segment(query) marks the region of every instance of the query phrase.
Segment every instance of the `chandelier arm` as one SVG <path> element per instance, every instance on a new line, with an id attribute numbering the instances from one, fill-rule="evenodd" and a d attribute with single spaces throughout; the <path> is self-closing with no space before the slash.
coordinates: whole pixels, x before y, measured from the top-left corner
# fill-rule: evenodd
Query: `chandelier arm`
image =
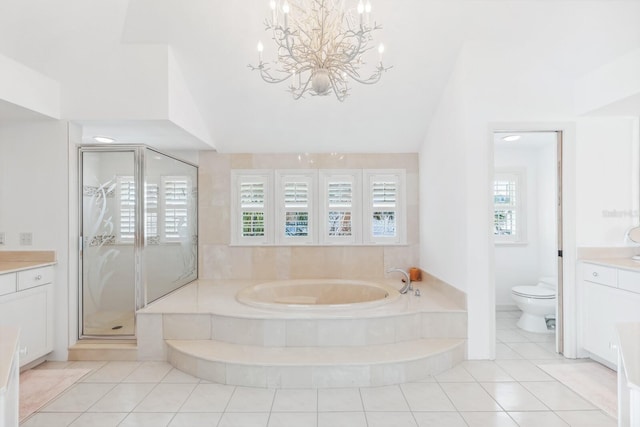
<path id="1" fill-rule="evenodd" d="M 289 74 L 285 74 L 285 76 L 281 78 L 275 77 L 270 73 L 268 68 L 265 68 L 266 63 L 261 62 L 259 66 L 254 66 L 250 64 L 248 66 L 252 71 L 259 70 L 261 78 L 268 83 L 280 83 L 288 79 L 293 75 Z"/>
<path id="2" fill-rule="evenodd" d="M 330 73 L 329 77 L 330 83 L 335 96 L 341 102 L 343 102 L 346 97 L 346 88 L 344 91 L 340 90 L 340 91 L 337 89 L 335 80 L 334 79 Z"/>
<path id="3" fill-rule="evenodd" d="M 386 69 L 380 66 L 376 70 L 376 72 L 366 79 L 361 79 L 356 72 L 355 74 L 352 70 L 346 69 L 344 70 L 347 75 L 352 79 L 362 84 L 374 84 L 378 82 L 382 76 L 382 72 L 386 71 Z"/>
<path id="4" fill-rule="evenodd" d="M 295 43 L 291 41 L 291 44 L 288 36 L 292 33 L 289 33 L 288 29 L 285 30 L 281 26 L 279 30 L 282 35 L 278 35 L 275 31 L 273 40 L 277 43 L 278 48 L 282 48 L 289 52 L 287 56 L 297 63 L 301 63 L 305 61 L 302 61 L 298 56 L 294 54 L 295 48 Z"/>
<path id="5" fill-rule="evenodd" d="M 309 76 L 304 86 L 299 88 L 297 92 L 294 90 L 292 90 L 293 99 L 296 100 L 300 99 L 308 89 L 308 87 L 311 81 L 312 76 Z"/>
<path id="6" fill-rule="evenodd" d="M 353 33 L 353 35 L 349 35 L 348 33 L 342 38 L 342 42 L 350 45 L 350 43 L 346 43 L 345 40 L 354 36 L 357 40 L 357 46 L 352 46 L 351 50 L 351 54 L 347 58 L 347 62 L 352 62 L 358 55 L 363 53 L 370 49 L 370 47 L 366 47 L 366 43 L 363 51 L 363 44 L 364 34 L 357 33 Z"/>

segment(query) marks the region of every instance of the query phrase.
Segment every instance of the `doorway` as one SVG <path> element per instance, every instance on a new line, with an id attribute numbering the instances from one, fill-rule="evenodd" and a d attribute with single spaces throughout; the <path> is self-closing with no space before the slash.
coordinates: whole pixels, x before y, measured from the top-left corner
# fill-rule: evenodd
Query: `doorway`
<path id="1" fill-rule="evenodd" d="M 493 229 L 494 240 L 497 356 L 502 352 L 520 352 L 536 350 L 563 353 L 562 266 L 562 132 L 558 131 L 494 131 L 493 136 L 494 158 L 494 174 L 491 203 L 494 212 Z"/>

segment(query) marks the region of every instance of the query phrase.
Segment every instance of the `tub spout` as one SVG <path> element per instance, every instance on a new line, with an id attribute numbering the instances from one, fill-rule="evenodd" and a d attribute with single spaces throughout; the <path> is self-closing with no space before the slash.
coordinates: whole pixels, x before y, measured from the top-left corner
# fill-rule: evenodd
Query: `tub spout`
<path id="1" fill-rule="evenodd" d="M 403 287 L 398 291 L 402 294 L 406 294 L 408 290 L 412 290 L 411 281 L 409 274 L 405 271 L 401 269 L 397 268 L 392 268 L 387 271 L 387 273 L 395 272 L 399 272 L 402 273 L 405 277 L 405 283 Z"/>

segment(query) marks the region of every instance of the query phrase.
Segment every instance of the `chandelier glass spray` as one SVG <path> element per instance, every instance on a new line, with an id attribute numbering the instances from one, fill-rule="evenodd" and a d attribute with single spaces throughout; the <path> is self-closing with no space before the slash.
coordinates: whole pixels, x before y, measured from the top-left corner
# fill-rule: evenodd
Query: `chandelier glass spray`
<path id="1" fill-rule="evenodd" d="M 365 78 L 359 73 L 364 63 L 363 56 L 372 49 L 372 33 L 382 28 L 374 22 L 370 24 L 371 2 L 359 0 L 355 8 L 349 9 L 346 4 L 349 0 L 286 0 L 282 1 L 270 0 L 271 16 L 265 20 L 266 31 L 271 31 L 277 50 L 277 56 L 273 64 L 263 61 L 262 55 L 264 48 L 263 42 L 258 43 L 259 62 L 257 66 L 249 65 L 252 70 L 258 70 L 264 82 L 273 83 L 289 82 L 289 91 L 296 100 L 307 94 L 318 96 L 329 95 L 332 91 L 339 101 L 343 101 L 349 93 L 349 79 L 364 84 L 373 84 L 379 81 L 383 73 L 391 67 L 384 67 L 382 60 L 384 49 L 382 43 L 378 47 L 378 61 L 372 74 Z"/>

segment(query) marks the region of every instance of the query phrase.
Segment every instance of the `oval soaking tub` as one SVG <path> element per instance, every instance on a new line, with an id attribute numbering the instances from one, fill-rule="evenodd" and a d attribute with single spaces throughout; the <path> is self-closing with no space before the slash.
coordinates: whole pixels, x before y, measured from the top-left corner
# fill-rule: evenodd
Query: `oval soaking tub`
<path id="1" fill-rule="evenodd" d="M 369 281 L 336 279 L 302 279 L 298 280 L 288 280 L 274 281 L 257 284 L 243 289 L 237 293 L 236 297 L 239 302 L 255 307 L 264 308 L 304 310 L 345 309 L 366 308 L 384 304 L 392 301 L 400 296 L 397 289 L 387 284 Z"/>

